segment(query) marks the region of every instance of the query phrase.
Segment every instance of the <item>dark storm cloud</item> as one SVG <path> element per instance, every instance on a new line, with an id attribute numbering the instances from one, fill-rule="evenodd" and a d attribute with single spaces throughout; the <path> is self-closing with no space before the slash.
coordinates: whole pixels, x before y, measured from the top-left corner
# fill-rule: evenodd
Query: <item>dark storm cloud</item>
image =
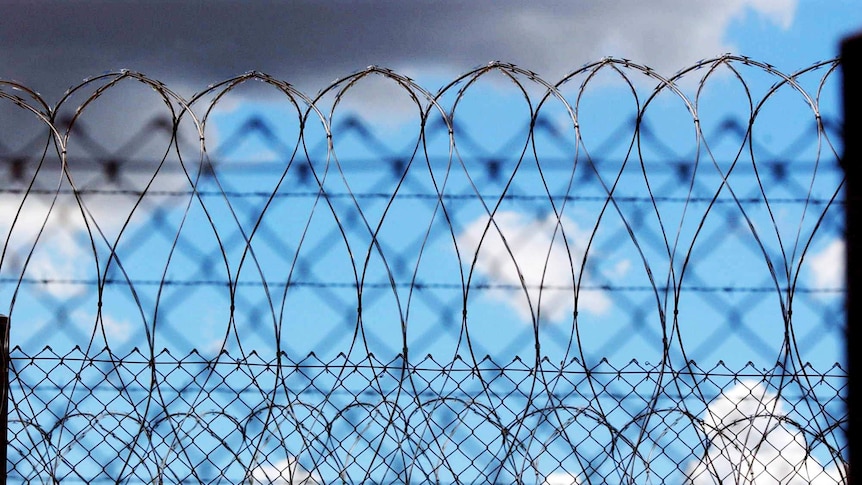
<path id="1" fill-rule="evenodd" d="M 418 72 L 436 69 L 454 74 L 494 59 L 513 62 L 548 76 L 556 76 L 604 55 L 627 56 L 657 68 L 674 70 L 700 57 L 722 52 L 724 30 L 731 18 L 749 7 L 786 25 L 793 15 L 795 1 L 737 0 L 718 5 L 692 6 L 688 0 L 630 1 L 609 4 L 593 2 L 448 1 L 420 2 L 405 1 L 255 2 L 216 1 L 204 2 L 156 1 L 5 1 L 1 1 L 0 78 L 18 80 L 43 92 L 49 100 L 87 76 L 122 68 L 140 71 L 176 87 L 186 96 L 210 83 L 253 69 L 263 71 L 314 91 L 335 78 L 372 64 Z"/>

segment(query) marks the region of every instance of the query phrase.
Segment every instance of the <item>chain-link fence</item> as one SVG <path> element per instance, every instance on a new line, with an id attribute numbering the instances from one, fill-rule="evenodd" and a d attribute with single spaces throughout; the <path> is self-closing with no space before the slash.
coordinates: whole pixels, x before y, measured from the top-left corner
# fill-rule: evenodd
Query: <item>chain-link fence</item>
<path id="1" fill-rule="evenodd" d="M 108 73 L 86 81 L 52 107 L 24 85 L 0 81 L 0 158 L 3 243 L 0 295 L 11 318 L 8 475 L 12 482 L 305 483 L 845 483 L 846 372 L 844 368 L 843 206 L 834 60 L 788 75 L 746 58 L 727 56 L 700 63 L 669 78 L 628 61 L 609 59 L 585 66 L 554 85 L 512 65 L 492 62 L 432 92 L 397 73 L 373 67 L 337 81 L 313 98 L 261 73 L 247 73 L 185 99 L 158 82 L 133 72 Z"/>

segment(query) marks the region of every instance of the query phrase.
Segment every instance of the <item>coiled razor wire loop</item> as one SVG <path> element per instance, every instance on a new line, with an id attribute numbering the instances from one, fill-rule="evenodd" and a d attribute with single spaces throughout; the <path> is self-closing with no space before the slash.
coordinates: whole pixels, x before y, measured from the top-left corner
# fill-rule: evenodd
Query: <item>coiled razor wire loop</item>
<path id="1" fill-rule="evenodd" d="M 604 58 L 553 82 L 511 64 L 492 61 L 433 91 L 394 71 L 373 66 L 334 82 L 313 97 L 261 72 L 248 72 L 185 98 L 158 81 L 131 70 L 102 74 L 75 86 L 54 106 L 22 84 L 0 80 L 3 235 L 0 294 L 12 324 L 8 475 L 12 483 L 845 483 L 846 371 L 840 366 L 844 319 L 840 278 L 843 214 L 837 119 L 829 112 L 837 61 L 822 62 L 789 75 L 746 57 L 728 55 L 700 62 L 668 78 L 628 60 Z"/>

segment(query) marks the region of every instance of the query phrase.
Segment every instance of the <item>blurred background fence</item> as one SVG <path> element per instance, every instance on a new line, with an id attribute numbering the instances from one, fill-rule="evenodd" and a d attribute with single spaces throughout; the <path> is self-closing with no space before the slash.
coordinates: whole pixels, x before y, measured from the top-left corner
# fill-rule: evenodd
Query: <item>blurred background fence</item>
<path id="1" fill-rule="evenodd" d="M 845 483 L 844 256 L 840 126 L 834 60 L 789 75 L 748 58 L 726 56 L 699 63 L 669 78 L 626 60 L 606 59 L 583 67 L 555 84 L 504 62 L 481 66 L 432 93 L 401 74 L 373 67 L 342 79 L 310 98 L 283 81 L 254 72 L 214 85 L 188 99 L 135 72 L 106 73 L 74 87 L 53 106 L 23 85 L 0 80 L 0 225 L 3 229 L 0 296 L 11 321 L 7 472 L 10 483 L 836 483 Z"/>

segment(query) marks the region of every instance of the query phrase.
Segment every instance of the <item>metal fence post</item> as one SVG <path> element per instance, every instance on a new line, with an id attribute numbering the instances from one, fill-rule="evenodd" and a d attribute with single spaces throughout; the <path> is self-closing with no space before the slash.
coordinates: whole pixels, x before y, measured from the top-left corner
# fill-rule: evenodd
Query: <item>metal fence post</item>
<path id="1" fill-rule="evenodd" d="M 0 315 L 0 347 L 0 372 L 2 372 L 2 388 L 0 388 L 0 466 L 2 466 L 2 473 L 0 473 L 0 485 L 5 485 L 7 481 L 8 466 L 7 459 L 8 433 L 8 409 L 9 387 L 9 362 L 10 348 L 9 344 L 10 324 L 10 320 L 8 316 Z"/>
<path id="2" fill-rule="evenodd" d="M 853 414 L 852 409 L 857 408 L 856 404 L 862 404 L 862 387 L 859 383 L 859 373 L 861 369 L 859 358 L 859 347 L 860 329 L 858 325 L 862 318 L 862 166 L 862 72 L 862 34 L 843 40 L 841 48 L 841 61 L 843 77 L 844 149 L 842 164 L 845 173 L 846 229 L 846 276 L 847 360 L 849 380 L 847 397 L 848 421 L 847 435 L 849 474 L 847 483 L 861 483 L 852 479 L 855 474 L 858 478 L 859 457 L 862 453 L 860 417 Z"/>

